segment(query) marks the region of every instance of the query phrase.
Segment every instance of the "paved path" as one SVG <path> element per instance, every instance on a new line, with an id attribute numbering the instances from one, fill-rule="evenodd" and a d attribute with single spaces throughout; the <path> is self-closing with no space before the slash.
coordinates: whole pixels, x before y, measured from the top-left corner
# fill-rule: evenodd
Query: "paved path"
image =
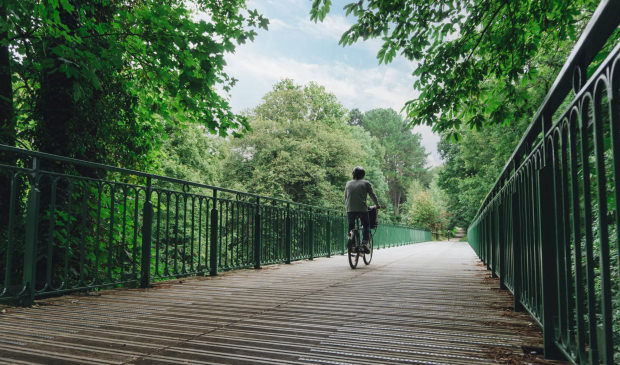
<path id="1" fill-rule="evenodd" d="M 351 271 L 344 256 L 265 267 L 261 270 L 244 270 L 226 273 L 214 278 L 195 278 L 176 283 L 163 283 L 150 290 L 110 290 L 95 294 L 48 299 L 31 308 L 10 308 L 0 316 L 0 363 L 91 364 L 275 364 L 469 364 L 539 362 L 531 353 L 541 347 L 541 335 L 533 321 L 526 314 L 510 312 L 511 297 L 505 292 L 497 290 L 497 281 L 492 279 L 465 242 L 441 242 L 420 244 L 376 251 L 372 264 Z"/>

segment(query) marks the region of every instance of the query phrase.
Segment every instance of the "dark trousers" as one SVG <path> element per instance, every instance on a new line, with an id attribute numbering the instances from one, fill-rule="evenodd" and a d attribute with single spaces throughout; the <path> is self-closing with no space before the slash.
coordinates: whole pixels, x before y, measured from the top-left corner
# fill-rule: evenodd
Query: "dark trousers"
<path id="1" fill-rule="evenodd" d="M 369 216 L 367 211 L 365 212 L 347 212 L 348 222 L 348 228 L 349 232 L 355 228 L 355 221 L 359 216 L 363 229 L 363 242 L 368 242 L 370 233 L 369 220 Z"/>

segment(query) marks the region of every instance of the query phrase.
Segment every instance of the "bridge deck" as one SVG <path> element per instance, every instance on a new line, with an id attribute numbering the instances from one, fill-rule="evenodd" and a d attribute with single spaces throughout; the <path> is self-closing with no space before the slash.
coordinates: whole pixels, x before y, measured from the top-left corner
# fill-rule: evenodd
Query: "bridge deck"
<path id="1" fill-rule="evenodd" d="M 226 273 L 214 278 L 194 278 L 175 283 L 160 283 L 154 289 L 109 290 L 96 294 L 67 296 L 40 301 L 33 308 L 10 308 L 0 315 L 0 363 L 177 364 L 220 363 L 224 364 L 261 363 L 387 364 L 394 363 L 463 364 L 539 362 L 549 363 L 530 354 L 542 346 L 540 331 L 527 314 L 510 312 L 511 297 L 499 289 L 466 243 L 442 242 L 420 244 L 377 251 L 371 265 L 351 270 L 343 256 L 266 267 L 261 270 L 245 270 Z"/>

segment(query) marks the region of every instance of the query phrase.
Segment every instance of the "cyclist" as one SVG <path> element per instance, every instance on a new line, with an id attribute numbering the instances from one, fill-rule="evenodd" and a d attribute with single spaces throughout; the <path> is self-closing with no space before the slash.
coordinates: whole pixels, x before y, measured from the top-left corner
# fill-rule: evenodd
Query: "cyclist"
<path id="1" fill-rule="evenodd" d="M 347 181 L 345 188 L 345 202 L 347 213 L 349 232 L 354 229 L 355 224 L 355 220 L 359 217 L 363 226 L 363 231 L 362 248 L 365 253 L 370 253 L 368 246 L 368 242 L 370 233 L 368 209 L 366 204 L 367 194 L 371 197 L 378 209 L 380 207 L 376 196 L 369 181 L 363 179 L 365 175 L 365 170 L 359 166 L 353 169 L 353 180 Z M 348 244 L 351 245 L 351 240 Z"/>

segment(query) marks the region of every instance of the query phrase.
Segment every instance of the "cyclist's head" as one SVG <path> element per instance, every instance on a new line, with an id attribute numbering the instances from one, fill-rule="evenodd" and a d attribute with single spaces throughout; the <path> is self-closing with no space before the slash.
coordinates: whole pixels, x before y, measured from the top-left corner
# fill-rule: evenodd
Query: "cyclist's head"
<path id="1" fill-rule="evenodd" d="M 358 166 L 353 169 L 353 178 L 356 179 L 362 179 L 365 175 L 365 170 L 360 166 Z"/>

